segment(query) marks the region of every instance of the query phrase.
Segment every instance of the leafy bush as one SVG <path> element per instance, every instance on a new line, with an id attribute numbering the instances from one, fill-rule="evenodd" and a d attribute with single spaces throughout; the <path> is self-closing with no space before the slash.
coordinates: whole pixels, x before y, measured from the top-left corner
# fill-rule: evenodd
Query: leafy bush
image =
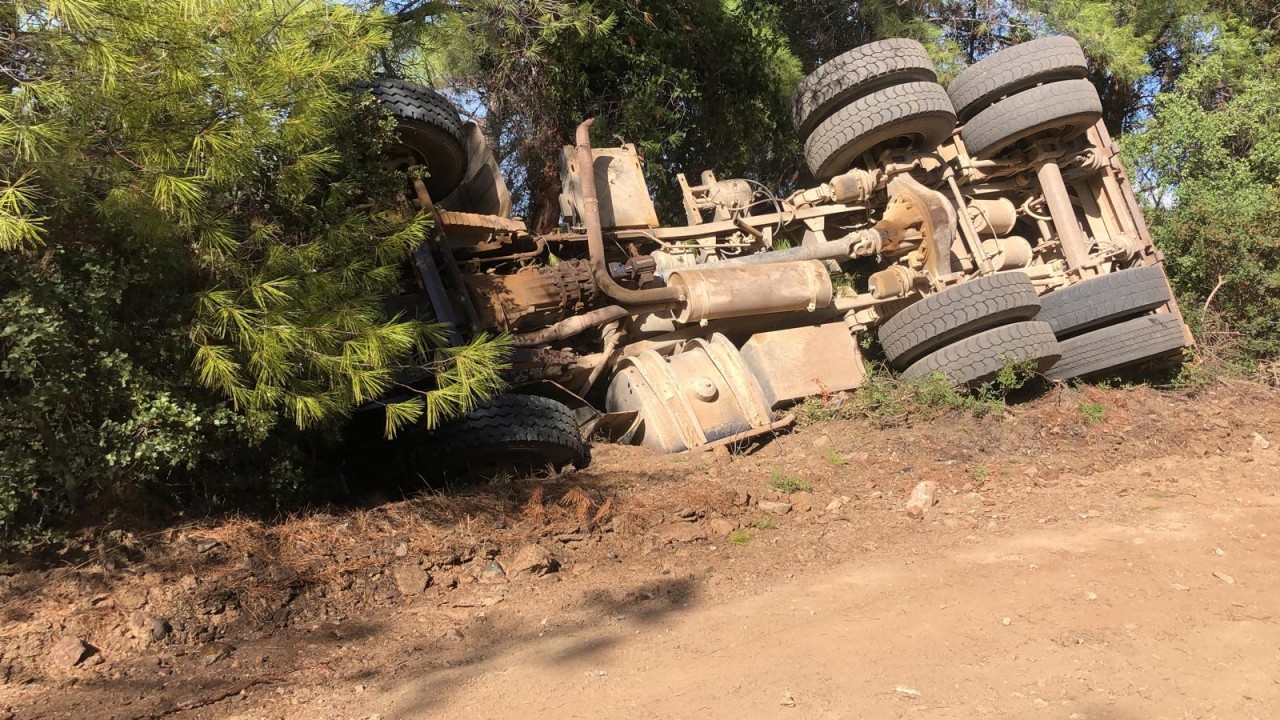
<path id="1" fill-rule="evenodd" d="M 1151 207 L 1148 212 L 1156 242 L 1166 252 L 1166 267 L 1191 321 L 1196 324 L 1205 305 L 1240 335 L 1240 348 L 1254 358 L 1280 355 L 1280 201 L 1280 128 L 1274 120 L 1280 112 L 1280 61 L 1269 45 L 1258 43 L 1241 52 L 1213 54 L 1187 71 L 1178 81 L 1177 91 L 1157 96 L 1153 117 L 1125 144 Z"/>
<path id="2" fill-rule="evenodd" d="M 0 6 L 0 42 L 8 59 L 0 111 L 0 539 L 20 540 L 52 525 L 95 497 L 115 499 L 95 506 L 111 508 L 145 488 L 218 500 L 249 485 L 275 492 L 298 486 L 305 461 L 297 427 L 323 432 L 359 404 L 383 395 L 406 365 L 430 363 L 440 370 L 438 387 L 391 407 L 387 425 L 444 417 L 496 387 L 498 347 L 483 340 L 457 351 L 439 351 L 440 330 L 419 318 L 387 315 L 383 299 L 398 291 L 403 261 L 429 227 L 422 219 L 406 217 L 398 197 L 405 179 L 383 172 L 372 159 L 395 125 L 347 88 L 373 72 L 373 58 L 389 44 L 390 18 L 331 1 L 40 0 Z"/>

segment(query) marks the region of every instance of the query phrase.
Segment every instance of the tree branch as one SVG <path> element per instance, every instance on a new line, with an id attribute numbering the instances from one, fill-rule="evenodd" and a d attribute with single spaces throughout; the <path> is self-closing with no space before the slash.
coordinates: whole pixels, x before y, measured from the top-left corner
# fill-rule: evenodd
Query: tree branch
<path id="1" fill-rule="evenodd" d="M 1220 274 L 1217 283 L 1209 294 L 1202 308 L 1202 313 L 1207 313 L 1210 307 L 1210 305 L 1217 293 L 1224 284 L 1225 280 L 1224 276 Z"/>

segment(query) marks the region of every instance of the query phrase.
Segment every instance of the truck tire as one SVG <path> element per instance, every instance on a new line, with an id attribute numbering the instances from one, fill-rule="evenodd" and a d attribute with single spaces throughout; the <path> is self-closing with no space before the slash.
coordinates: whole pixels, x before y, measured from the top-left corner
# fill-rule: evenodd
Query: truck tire
<path id="1" fill-rule="evenodd" d="M 902 378 L 909 380 L 921 380 L 939 371 L 958 384 L 975 385 L 992 380 L 1008 361 L 1034 361 L 1038 372 L 1043 372 L 1060 358 L 1060 349 L 1048 323 L 1029 321 L 1002 326 L 982 332 L 952 344 L 925 356 L 903 371 Z"/>
<path id="2" fill-rule="evenodd" d="M 583 441 L 573 412 L 561 402 L 539 396 L 507 394 L 498 396 L 467 414 L 428 433 L 417 456 L 423 476 L 450 476 L 471 475 L 489 477 L 507 473 L 519 476 L 550 468 L 558 470 L 570 465 L 581 469 L 590 463 L 591 455 L 589 445 Z"/>
<path id="3" fill-rule="evenodd" d="M 1085 78 L 1089 69 L 1081 45 L 1073 38 L 1062 35 L 1037 39 L 1008 47 L 970 66 L 958 74 L 948 87 L 948 91 L 961 122 L 965 122 L 1000 99 L 1045 83 Z"/>
<path id="4" fill-rule="evenodd" d="M 819 66 L 800 83 L 793 95 L 791 104 L 792 118 L 800 139 L 805 141 L 819 124 L 842 106 L 853 100 L 888 86 L 909 82 L 936 81 L 936 70 L 924 47 L 916 41 L 902 38 L 892 38 L 863 45 L 842 54 Z"/>
<path id="5" fill-rule="evenodd" d="M 1100 99 L 1094 86 L 1088 80 L 1069 80 L 1042 85 L 1011 96 L 992 105 L 976 115 L 962 128 L 961 135 L 970 155 L 979 159 L 989 159 L 1018 142 L 1035 137 L 1053 135 L 1064 141 L 1072 139 L 1083 133 L 1100 119 L 1102 111 Z"/>
<path id="6" fill-rule="evenodd" d="M 948 137 L 954 129 L 956 120 L 950 99 L 941 86 L 931 82 L 912 82 L 884 88 L 852 101 L 821 122 L 805 142 L 805 153 L 808 166 L 818 180 L 825 181 L 844 172 L 865 152 L 894 142 L 905 143 L 916 149 L 934 148 Z"/>
<path id="7" fill-rule="evenodd" d="M 1098 329 L 1061 341 L 1062 357 L 1044 373 L 1048 379 L 1061 380 L 1083 377 L 1174 354 L 1186 346 L 1181 319 L 1171 312 L 1140 317 Z"/>
<path id="8" fill-rule="evenodd" d="M 924 355 L 960 337 L 1008 323 L 1029 320 L 1039 312 L 1041 307 L 1034 285 L 1024 272 L 1007 272 L 981 277 L 927 297 L 909 306 L 886 320 L 878 330 L 880 342 L 891 364 L 899 368 L 906 367 Z"/>
<path id="9" fill-rule="evenodd" d="M 1041 310 L 1036 319 L 1049 323 L 1057 336 L 1061 338 L 1149 311 L 1168 303 L 1171 298 L 1169 286 L 1162 268 L 1152 265 L 1127 269 L 1088 279 L 1075 285 L 1048 293 L 1041 298 Z"/>
<path id="10" fill-rule="evenodd" d="M 434 201 L 442 200 L 455 190 L 463 179 L 467 165 L 459 114 L 456 107 L 436 91 L 404 80 L 379 78 L 359 86 L 369 93 L 398 121 L 397 133 L 398 143 L 384 149 L 392 157 L 409 156 L 418 164 L 425 166 L 428 174 L 423 182 Z"/>

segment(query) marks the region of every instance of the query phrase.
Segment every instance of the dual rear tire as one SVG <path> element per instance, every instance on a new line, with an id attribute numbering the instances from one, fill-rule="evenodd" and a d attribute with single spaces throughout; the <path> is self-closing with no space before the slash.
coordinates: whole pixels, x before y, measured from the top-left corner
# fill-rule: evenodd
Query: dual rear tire
<path id="1" fill-rule="evenodd" d="M 864 154 L 895 148 L 922 150 L 932 149 L 952 134 L 956 124 L 956 114 L 946 90 L 936 83 L 936 71 L 924 47 L 913 40 L 897 38 L 871 43 L 848 51 L 816 69 L 801 83 L 792 99 L 793 122 L 805 146 L 806 163 L 814 176 L 822 182 L 843 173 L 859 161 Z"/>
<path id="2" fill-rule="evenodd" d="M 942 373 L 958 384 L 975 385 L 990 381 L 1010 362 L 1029 363 L 1039 372 L 1047 370 L 1061 355 L 1052 329 L 1047 322 L 1032 320 L 1042 308 L 1034 286 L 1025 272 L 1007 272 L 981 277 L 927 297 L 903 310 L 886 321 L 879 330 L 880 340 L 891 365 L 902 370 L 902 376 L 909 380 L 923 379 L 935 373 Z"/>
<path id="3" fill-rule="evenodd" d="M 888 361 L 909 381 L 940 372 L 959 384 L 975 385 L 990 381 L 1009 362 L 1028 364 L 1051 380 L 1066 380 L 1115 370 L 1138 363 L 1178 354 L 1187 344 L 1181 319 L 1174 313 L 1150 314 L 1171 302 L 1172 296 L 1162 269 L 1157 266 L 1141 266 L 1093 278 L 1038 298 L 1030 280 L 1024 273 L 1010 272 L 985 276 L 922 299 L 885 321 L 878 332 Z"/>
<path id="4" fill-rule="evenodd" d="M 1117 370 L 1136 364 L 1177 354 L 1188 345 L 1184 327 L 1179 315 L 1172 313 L 1151 313 L 1171 303 L 1172 294 L 1163 270 L 1158 266 L 1140 266 L 1088 279 L 1075 285 L 1052 292 L 1041 298 L 1042 310 L 1038 317 L 1050 325 L 1059 339 L 1062 356 L 1044 375 L 1051 380 L 1069 380 Z"/>
<path id="5" fill-rule="evenodd" d="M 915 41 L 898 38 L 874 42 L 849 51 L 820 66 L 800 83 L 792 99 L 793 122 L 805 146 L 806 163 L 817 180 L 825 181 L 848 170 L 866 154 L 892 149 L 930 151 L 949 137 L 959 121 L 964 123 L 960 135 L 972 157 L 992 159 L 1034 140 L 1071 141 L 1088 130 L 1101 116 L 1101 101 L 1087 78 L 1088 65 L 1080 45 L 1070 37 L 1048 37 L 1012 46 L 962 71 L 946 90 L 936 83 L 936 72 L 924 47 Z"/>
<path id="6" fill-rule="evenodd" d="M 1002 50 L 962 71 L 947 88 L 962 125 L 960 135 L 970 155 L 980 159 L 994 158 L 1029 141 L 1050 139 L 1067 142 L 1083 134 L 1101 118 L 1101 103 L 1095 88 L 1086 78 L 1089 66 L 1080 45 L 1072 37 L 1057 36 L 1037 39 Z"/>

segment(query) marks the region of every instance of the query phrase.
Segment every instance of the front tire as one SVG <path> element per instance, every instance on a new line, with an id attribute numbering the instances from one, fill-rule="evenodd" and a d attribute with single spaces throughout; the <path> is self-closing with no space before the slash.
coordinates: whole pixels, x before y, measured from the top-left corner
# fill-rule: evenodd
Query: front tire
<path id="1" fill-rule="evenodd" d="M 379 105 L 397 119 L 397 142 L 384 150 L 403 170 L 412 165 L 424 166 L 428 174 L 424 183 L 432 199 L 438 201 L 444 199 L 461 184 L 466 170 L 466 156 L 458 110 L 454 105 L 436 91 L 405 80 L 378 78 L 361 86 L 378 101 Z"/>
<path id="2" fill-rule="evenodd" d="M 468 475 L 489 478 L 503 475 L 524 476 L 548 469 L 558 471 L 570 465 L 584 469 L 591 461 L 590 447 L 582 438 L 575 416 L 569 407 L 552 399 L 530 395 L 500 395 L 470 412 L 428 433 L 415 454 L 419 472 L 425 477 L 455 477 Z"/>

